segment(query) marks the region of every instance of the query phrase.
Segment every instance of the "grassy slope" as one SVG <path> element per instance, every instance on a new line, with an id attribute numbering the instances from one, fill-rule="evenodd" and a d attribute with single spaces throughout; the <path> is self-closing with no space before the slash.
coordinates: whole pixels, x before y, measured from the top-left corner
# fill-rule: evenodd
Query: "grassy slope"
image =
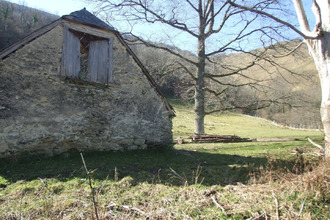
<path id="1" fill-rule="evenodd" d="M 93 174 L 93 185 L 96 190 L 98 212 L 101 218 L 116 219 L 123 218 L 127 219 L 146 218 L 172 219 L 195 218 L 210 219 L 214 218 L 227 219 L 241 219 L 249 217 L 257 217 L 262 215 L 275 218 L 276 212 L 274 197 L 280 202 L 280 214 L 283 219 L 297 217 L 303 200 L 307 200 L 302 214 L 303 219 L 329 218 L 330 214 L 327 210 L 329 196 L 324 189 L 324 184 L 329 180 L 323 178 L 329 173 L 327 165 L 321 172 L 326 174 L 313 181 L 322 184 L 309 183 L 313 189 L 300 185 L 304 176 L 293 173 L 288 174 L 275 172 L 262 174 L 265 166 L 273 168 L 279 165 L 299 173 L 299 169 L 307 163 L 295 161 L 296 156 L 289 153 L 296 148 L 310 153 L 311 149 L 306 141 L 293 141 L 291 142 L 275 142 L 220 144 L 194 144 L 178 145 L 168 149 L 125 152 L 117 152 L 85 153 L 85 158 L 88 168 L 92 170 L 97 169 Z M 0 219 L 55 219 L 91 219 L 93 215 L 93 204 L 90 197 L 91 193 L 79 154 L 73 151 L 68 159 L 62 156 L 51 158 L 31 158 L 20 160 L 0 160 Z M 246 137 L 290 137 L 301 138 L 312 136 L 317 139 L 321 139 L 320 133 L 315 131 L 299 131 L 279 128 L 266 121 L 238 115 L 225 115 L 221 116 L 212 116 L 207 119 L 208 132 L 219 134 L 235 134 Z M 174 120 L 174 136 L 191 134 L 189 127 L 193 121 L 192 114 L 185 105 L 173 102 L 178 115 Z M 291 178 L 289 183 L 283 182 L 282 176 L 286 178 Z M 306 176 L 311 179 L 311 173 Z"/>
<path id="2" fill-rule="evenodd" d="M 273 138 L 277 137 L 284 138 L 293 138 L 306 139 L 306 137 L 316 137 L 321 135 L 321 132 L 316 130 L 312 131 L 285 128 L 278 126 L 276 126 L 271 122 L 261 118 L 257 118 L 244 115 L 235 114 L 231 113 L 225 113 L 221 114 L 215 114 L 206 116 L 205 121 L 206 134 L 232 135 L 236 135 L 241 137 L 252 138 Z M 180 136 L 183 137 L 187 137 L 194 133 L 194 116 L 193 107 L 188 104 L 182 104 L 178 101 L 173 100 L 172 103 L 176 110 L 176 116 L 173 121 L 174 126 L 173 129 L 173 133 L 174 139 Z"/>

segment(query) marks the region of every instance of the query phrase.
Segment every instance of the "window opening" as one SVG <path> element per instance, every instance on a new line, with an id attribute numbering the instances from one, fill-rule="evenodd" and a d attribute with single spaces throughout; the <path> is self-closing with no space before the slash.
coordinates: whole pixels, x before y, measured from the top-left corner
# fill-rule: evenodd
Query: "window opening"
<path id="1" fill-rule="evenodd" d="M 109 42 L 109 39 L 100 37 L 85 33 L 69 29 L 70 32 L 75 35 L 79 39 L 80 43 L 80 54 L 78 55 L 80 58 L 80 69 L 78 74 L 78 78 L 88 81 L 98 81 L 94 79 L 96 77 L 92 77 L 91 74 L 96 74 L 94 73 L 89 73 L 90 68 L 89 67 L 91 57 L 90 56 L 90 46 L 92 42 L 100 41 L 104 41 Z M 109 54 L 107 57 L 108 61 L 109 59 Z M 102 73 L 107 75 L 107 72 Z"/>

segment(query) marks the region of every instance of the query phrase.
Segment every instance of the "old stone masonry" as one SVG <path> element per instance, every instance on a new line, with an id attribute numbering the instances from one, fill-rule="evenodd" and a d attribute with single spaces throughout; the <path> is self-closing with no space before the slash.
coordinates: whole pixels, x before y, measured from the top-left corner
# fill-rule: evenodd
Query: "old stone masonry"
<path id="1" fill-rule="evenodd" d="M 127 45 L 121 36 L 114 28 L 103 22 L 84 9 L 61 18 L 35 32 L 29 36 L 6 49 L 0 53 L 0 158 L 22 153 L 55 155 L 73 149 L 81 151 L 104 150 L 127 150 L 144 149 L 150 146 L 156 147 L 170 144 L 172 140 L 172 126 L 171 119 L 174 115 L 172 108 L 160 91 L 148 72 Z"/>

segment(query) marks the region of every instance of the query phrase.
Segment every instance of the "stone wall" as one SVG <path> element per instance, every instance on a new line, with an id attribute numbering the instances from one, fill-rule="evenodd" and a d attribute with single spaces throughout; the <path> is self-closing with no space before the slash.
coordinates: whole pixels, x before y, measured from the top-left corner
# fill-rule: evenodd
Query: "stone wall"
<path id="1" fill-rule="evenodd" d="M 48 155 L 59 154 L 74 148 L 80 151 L 101 150 L 125 150 L 144 149 L 150 146 L 169 145 L 172 141 L 172 135 L 171 112 L 167 110 L 160 97 L 122 44 L 115 37 L 114 44 L 113 82 L 109 85 L 65 78 L 60 76 L 60 68 L 62 48 L 62 25 L 54 29 L 22 48 L 0 63 L 0 158 L 23 152 L 34 154 L 44 153 Z"/>

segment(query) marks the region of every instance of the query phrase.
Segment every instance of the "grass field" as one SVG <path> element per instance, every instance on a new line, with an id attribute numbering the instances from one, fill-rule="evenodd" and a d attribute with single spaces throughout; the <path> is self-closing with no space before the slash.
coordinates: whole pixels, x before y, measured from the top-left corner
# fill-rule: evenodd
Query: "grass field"
<path id="1" fill-rule="evenodd" d="M 276 126 L 270 121 L 260 118 L 231 113 L 223 113 L 219 114 L 207 115 L 205 119 L 205 132 L 208 134 L 236 135 L 247 138 L 273 138 L 277 137 L 284 138 L 297 138 L 306 140 L 306 137 L 315 137 L 319 139 L 323 132 L 316 130 L 305 130 L 293 129 Z M 193 106 L 188 103 L 183 104 L 181 101 L 176 100 L 172 100 L 172 104 L 175 108 L 177 117 L 173 118 L 173 133 L 174 139 L 180 136 L 182 137 L 186 137 L 194 133 L 194 117 Z"/>
<path id="2" fill-rule="evenodd" d="M 262 142 L 202 144 L 187 144 L 170 146 L 166 148 L 124 152 L 105 152 L 85 153 L 84 157 L 92 179 L 91 186 L 78 152 L 71 152 L 69 157 L 57 156 L 52 158 L 38 157 L 17 159 L 13 158 L 0 161 L 0 219 L 96 219 L 96 212 L 99 219 L 299 219 L 329 219 L 329 164 L 313 156 L 314 150 L 306 140 L 307 136 L 321 143 L 323 134 L 319 131 L 305 131 L 282 128 L 262 119 L 228 113 L 219 115 L 207 116 L 206 121 L 206 131 L 210 134 L 225 134 L 251 138 L 285 138 L 291 141 L 275 142 Z M 173 138 L 180 136 L 185 138 L 193 133 L 193 113 L 186 105 L 172 100 L 177 116 L 173 121 Z"/>

